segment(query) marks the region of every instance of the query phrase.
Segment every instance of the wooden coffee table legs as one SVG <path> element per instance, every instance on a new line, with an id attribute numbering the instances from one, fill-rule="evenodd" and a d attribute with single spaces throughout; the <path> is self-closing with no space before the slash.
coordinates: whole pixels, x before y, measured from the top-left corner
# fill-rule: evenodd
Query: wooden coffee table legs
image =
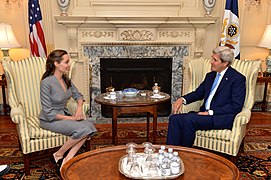
<path id="1" fill-rule="evenodd" d="M 112 107 L 112 143 L 115 145 L 117 145 L 117 117 L 122 114 L 141 113 L 147 113 L 147 141 L 149 141 L 149 121 L 150 113 L 153 117 L 153 142 L 155 145 L 156 141 L 157 122 L 157 105 L 149 105 L 147 106 L 140 106 L 122 107 L 118 107 L 116 106 Z"/>

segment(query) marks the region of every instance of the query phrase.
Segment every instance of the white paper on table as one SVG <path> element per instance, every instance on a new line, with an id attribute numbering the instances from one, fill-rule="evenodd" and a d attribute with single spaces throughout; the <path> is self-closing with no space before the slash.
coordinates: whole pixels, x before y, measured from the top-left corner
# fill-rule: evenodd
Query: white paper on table
<path id="1" fill-rule="evenodd" d="M 160 95 L 156 96 L 158 95 L 154 95 L 150 97 L 153 98 L 160 99 L 165 97 L 166 96 Z"/>
<path id="2" fill-rule="evenodd" d="M 104 99 L 111 100 L 113 100 L 117 98 L 113 98 L 105 96 Z"/>

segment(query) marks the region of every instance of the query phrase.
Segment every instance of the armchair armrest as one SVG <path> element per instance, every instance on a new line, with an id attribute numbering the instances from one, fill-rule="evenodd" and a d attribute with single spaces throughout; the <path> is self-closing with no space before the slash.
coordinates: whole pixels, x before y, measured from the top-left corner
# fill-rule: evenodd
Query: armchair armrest
<path id="1" fill-rule="evenodd" d="M 247 108 L 243 108 L 243 110 L 239 113 L 236 116 L 234 120 L 233 127 L 232 126 L 231 136 L 230 138 L 233 143 L 236 147 L 237 151 L 238 150 L 242 141 L 246 134 L 246 127 L 248 122 L 249 122 L 251 114 L 251 111 Z"/>
<path id="2" fill-rule="evenodd" d="M 21 120 L 26 118 L 25 113 L 25 112 L 22 105 L 20 104 L 16 107 L 14 107 L 11 109 L 10 116 L 13 122 L 16 123 L 20 124 L 27 123 Z M 20 118 L 17 117 L 19 116 Z"/>
<path id="3" fill-rule="evenodd" d="M 20 103 L 17 107 L 13 107 L 11 110 L 10 115 L 12 121 L 17 124 L 17 129 L 19 136 L 20 141 L 22 145 L 23 147 L 24 145 L 24 140 L 29 139 L 30 139 L 28 126 L 27 117 L 26 117 L 24 109 L 22 105 Z"/>
<path id="4" fill-rule="evenodd" d="M 243 108 L 241 112 L 237 114 L 234 120 L 233 127 L 233 129 L 245 125 L 249 122 L 251 115 L 251 111 L 247 108 Z"/>

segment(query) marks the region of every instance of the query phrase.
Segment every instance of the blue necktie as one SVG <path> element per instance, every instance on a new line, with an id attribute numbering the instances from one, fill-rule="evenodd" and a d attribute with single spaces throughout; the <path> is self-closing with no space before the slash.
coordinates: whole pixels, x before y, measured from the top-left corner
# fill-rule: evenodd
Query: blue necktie
<path id="1" fill-rule="evenodd" d="M 211 89 L 210 93 L 214 90 L 218 83 L 219 77 L 222 75 L 219 73 L 217 74 Z"/>
<path id="2" fill-rule="evenodd" d="M 219 77 L 222 75 L 219 73 L 216 75 L 216 77 L 211 88 L 211 90 L 207 99 L 205 103 L 205 107 L 207 111 L 210 107 L 210 106 L 213 96 L 210 96 L 210 93 L 211 95 L 213 91 L 218 84 Z"/>

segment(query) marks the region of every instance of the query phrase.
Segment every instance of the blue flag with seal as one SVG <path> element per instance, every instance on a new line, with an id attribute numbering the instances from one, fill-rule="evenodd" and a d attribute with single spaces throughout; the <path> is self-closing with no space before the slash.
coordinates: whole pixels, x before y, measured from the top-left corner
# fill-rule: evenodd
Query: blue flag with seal
<path id="1" fill-rule="evenodd" d="M 240 30 L 238 12 L 238 0 L 226 0 L 226 4 L 225 9 L 223 21 L 222 28 L 220 43 L 221 46 L 227 46 L 234 50 L 234 54 L 236 59 L 240 59 Z"/>

